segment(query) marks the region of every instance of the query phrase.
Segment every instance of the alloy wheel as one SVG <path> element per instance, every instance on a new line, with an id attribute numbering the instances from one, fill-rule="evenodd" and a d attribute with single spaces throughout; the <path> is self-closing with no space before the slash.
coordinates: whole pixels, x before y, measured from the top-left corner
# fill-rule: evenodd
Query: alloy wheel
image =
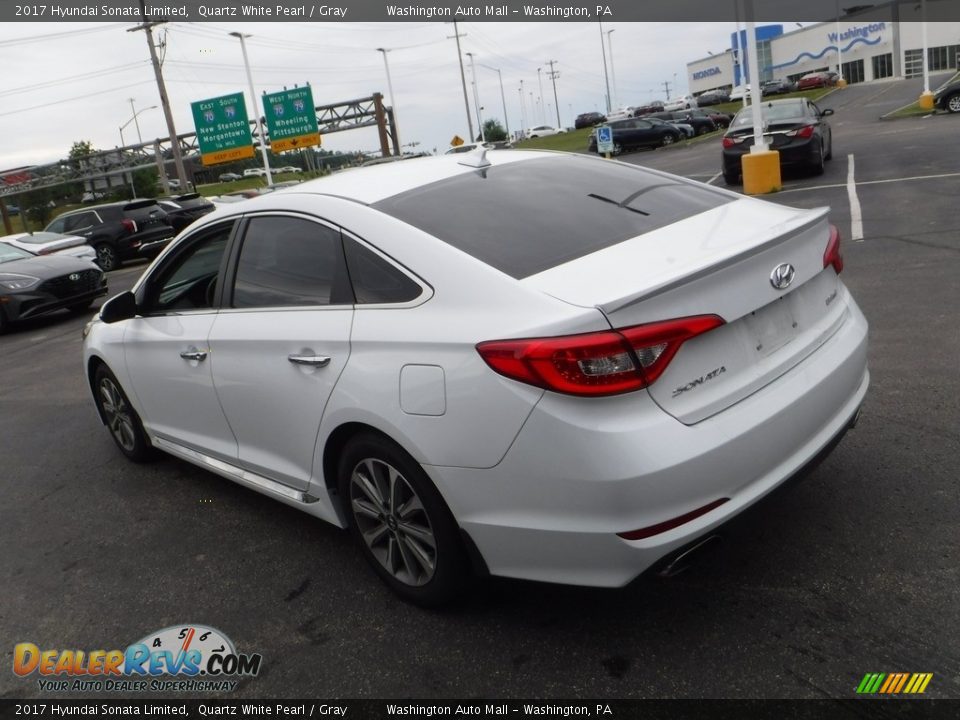
<path id="1" fill-rule="evenodd" d="M 102 377 L 99 386 L 101 405 L 107 421 L 107 426 L 119 446 L 128 452 L 134 452 L 136 443 L 134 421 L 130 409 L 122 393 L 113 381 L 108 377 Z"/>
<path id="2" fill-rule="evenodd" d="M 384 460 L 376 458 L 365 458 L 356 465 L 350 476 L 350 506 L 359 532 L 374 558 L 395 580 L 409 586 L 418 587 L 426 584 L 433 578 L 437 561 L 437 540 L 431 523 L 420 497 L 399 470 Z"/>
<path id="3" fill-rule="evenodd" d="M 116 256 L 113 248 L 106 244 L 101 244 L 96 246 L 97 263 L 103 271 L 108 271 L 113 270 L 116 266 Z"/>
<path id="4" fill-rule="evenodd" d="M 960 94 L 955 94 L 948 100 L 947 104 L 947 108 L 950 112 L 955 113 L 960 113 Z"/>

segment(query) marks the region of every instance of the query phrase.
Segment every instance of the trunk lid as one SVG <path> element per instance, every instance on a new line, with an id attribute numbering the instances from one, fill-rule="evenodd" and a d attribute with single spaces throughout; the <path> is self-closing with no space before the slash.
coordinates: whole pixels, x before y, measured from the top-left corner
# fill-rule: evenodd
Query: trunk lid
<path id="1" fill-rule="evenodd" d="M 823 269 L 823 258 L 830 234 L 826 208 L 797 210 L 745 197 L 526 278 L 523 283 L 574 305 L 600 308 L 614 329 L 681 317 L 710 314 L 723 318 L 726 324 L 685 342 L 660 378 L 647 389 L 651 396 L 667 412 L 686 424 L 693 424 L 719 412 L 773 381 L 822 345 L 843 322 L 845 303 L 835 302 L 842 287 L 833 268 Z M 774 269 L 786 263 L 792 266 L 795 274 L 788 286 L 777 290 L 770 281 Z"/>

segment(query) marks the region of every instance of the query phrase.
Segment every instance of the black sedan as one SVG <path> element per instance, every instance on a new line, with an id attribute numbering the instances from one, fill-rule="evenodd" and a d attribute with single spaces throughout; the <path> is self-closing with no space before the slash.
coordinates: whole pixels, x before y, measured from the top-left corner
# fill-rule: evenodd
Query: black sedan
<path id="1" fill-rule="evenodd" d="M 670 145 L 684 138 L 684 133 L 677 128 L 665 123 L 655 123 L 642 118 L 628 118 L 607 123 L 611 129 L 615 155 L 635 148 L 662 146 Z M 597 141 L 595 132 L 590 135 L 588 150 L 597 152 Z"/>
<path id="2" fill-rule="evenodd" d="M 606 118 L 604 115 L 598 112 L 589 112 L 578 115 L 575 119 L 575 129 L 579 129 L 593 126 L 600 123 L 605 122 Z"/>
<path id="3" fill-rule="evenodd" d="M 66 308 L 77 313 L 88 309 L 95 299 L 107 294 L 107 282 L 103 271 L 88 261 L 62 255 L 36 256 L 20 248 L 0 242 L 0 333 L 4 332 L 10 323 L 38 316 Z"/>
<path id="4" fill-rule="evenodd" d="M 762 83 L 761 88 L 761 92 L 762 96 L 766 96 L 782 94 L 788 94 L 793 92 L 794 88 L 793 84 L 785 80 L 773 80 Z"/>
<path id="5" fill-rule="evenodd" d="M 691 126 L 694 130 L 694 134 L 698 136 L 716 131 L 718 127 L 716 123 L 707 112 L 701 110 L 691 109 L 677 111 L 655 113 L 649 117 L 656 118 L 669 122 L 674 122 L 683 123 Z"/>
<path id="6" fill-rule="evenodd" d="M 166 199 L 161 199 L 157 202 L 167 214 L 167 219 L 177 233 L 199 218 L 215 209 L 215 205 L 206 198 L 196 193 L 189 193 Z"/>
<path id="7" fill-rule="evenodd" d="M 761 104 L 763 123 L 763 133 L 770 149 L 778 152 L 781 167 L 809 167 L 816 175 L 824 172 L 824 161 L 832 158 L 832 134 L 830 126 L 823 118 L 834 114 L 832 109 L 820 110 L 814 103 L 804 98 L 766 101 Z M 722 143 L 722 173 L 727 184 L 736 184 L 742 176 L 741 157 L 749 152 L 754 143 L 753 108 L 747 107 L 737 113 L 724 136 Z"/>
<path id="8" fill-rule="evenodd" d="M 937 107 L 952 113 L 960 113 L 960 80 L 947 84 L 938 89 L 935 94 L 934 100 Z"/>
<path id="9" fill-rule="evenodd" d="M 718 90 L 706 92 L 697 97 L 698 107 L 705 107 L 730 102 L 731 99 L 729 93 Z"/>

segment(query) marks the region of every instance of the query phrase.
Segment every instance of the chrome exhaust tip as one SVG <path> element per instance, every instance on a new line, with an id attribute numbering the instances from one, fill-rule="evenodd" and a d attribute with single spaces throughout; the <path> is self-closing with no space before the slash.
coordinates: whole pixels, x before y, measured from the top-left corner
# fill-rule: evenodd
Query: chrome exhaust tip
<path id="1" fill-rule="evenodd" d="M 683 549 L 657 572 L 657 575 L 662 578 L 666 578 L 673 577 L 681 573 L 693 564 L 693 557 L 696 555 L 702 555 L 704 550 L 709 549 L 713 549 L 721 542 L 722 538 L 720 535 L 713 534 L 697 542 L 693 545 Z"/>

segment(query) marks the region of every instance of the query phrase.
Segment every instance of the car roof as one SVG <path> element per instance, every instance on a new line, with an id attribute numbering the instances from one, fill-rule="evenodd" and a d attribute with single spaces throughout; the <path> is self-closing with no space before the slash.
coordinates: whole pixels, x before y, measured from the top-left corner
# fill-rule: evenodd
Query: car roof
<path id="1" fill-rule="evenodd" d="M 501 165 L 550 156 L 562 157 L 566 154 L 547 151 L 486 151 L 481 149 L 468 153 L 444 155 L 410 159 L 403 162 L 387 163 L 366 167 L 353 168 L 349 171 L 310 180 L 293 187 L 277 191 L 274 195 L 297 193 L 306 193 L 336 196 L 366 204 L 371 204 L 400 193 L 471 172 L 480 172 L 483 168 L 476 165 L 480 160 L 491 165 Z"/>

